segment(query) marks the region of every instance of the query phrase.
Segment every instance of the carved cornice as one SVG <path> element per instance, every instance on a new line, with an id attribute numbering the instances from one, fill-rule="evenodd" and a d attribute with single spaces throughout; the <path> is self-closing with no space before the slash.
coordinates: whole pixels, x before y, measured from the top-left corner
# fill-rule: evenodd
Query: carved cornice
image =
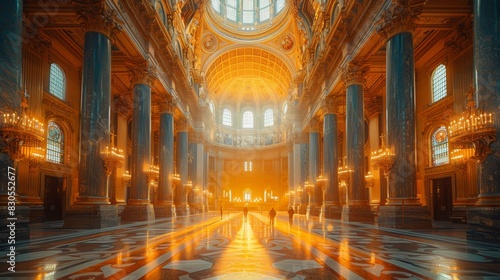
<path id="1" fill-rule="evenodd" d="M 104 1 L 86 0 L 75 1 L 75 9 L 80 19 L 83 21 L 86 31 L 93 31 L 98 32 L 103 34 L 113 41 L 115 37 L 118 33 L 122 31 L 122 23 L 116 16 L 116 11 L 108 8 Z"/>
<path id="2" fill-rule="evenodd" d="M 341 78 L 345 85 L 347 87 L 351 85 L 358 84 L 364 85 L 365 83 L 365 75 L 369 68 L 369 66 L 365 64 L 361 64 L 353 62 L 349 62 L 348 65 L 343 68 L 341 74 Z"/>
<path id="3" fill-rule="evenodd" d="M 130 114 L 132 110 L 133 106 L 132 102 L 127 98 L 122 95 L 115 95 L 115 96 L 113 100 L 113 105 L 114 111 L 127 118 Z"/>
<path id="4" fill-rule="evenodd" d="M 23 44 L 25 45 L 36 53 L 40 55 L 45 53 L 47 49 L 51 47 L 52 43 L 52 42 L 46 39 L 38 33 L 32 36 L 27 35 L 29 34 L 33 34 L 33 33 L 30 29 L 32 28 L 31 27 L 24 25 L 23 34 Z M 24 15 L 23 18 L 23 24 L 25 20 L 25 19 Z"/>
<path id="5" fill-rule="evenodd" d="M 130 72 L 131 76 L 131 80 L 134 85 L 139 83 L 144 84 L 151 85 L 153 81 L 157 78 L 156 75 L 157 73 L 155 67 L 151 65 L 148 61 L 144 60 L 140 61 L 133 61 L 125 62 Z"/>
<path id="6" fill-rule="evenodd" d="M 408 32 L 413 32 L 415 29 L 415 21 L 418 17 L 422 11 L 423 7 L 427 0 L 412 0 L 408 1 L 398 0 L 392 0 L 392 3 L 389 9 L 388 9 L 382 14 L 380 19 L 377 24 L 376 29 L 379 35 L 386 40 L 399 33 Z"/>
<path id="7" fill-rule="evenodd" d="M 382 97 L 380 96 L 370 96 L 372 97 L 365 98 L 365 108 L 366 116 L 369 117 L 381 112 L 382 108 Z"/>
<path id="8" fill-rule="evenodd" d="M 469 21 L 459 25 L 456 30 L 455 36 L 444 42 L 444 44 L 448 51 L 450 58 L 454 58 L 465 50 L 473 46 L 472 38 L 473 30 L 472 24 Z"/>

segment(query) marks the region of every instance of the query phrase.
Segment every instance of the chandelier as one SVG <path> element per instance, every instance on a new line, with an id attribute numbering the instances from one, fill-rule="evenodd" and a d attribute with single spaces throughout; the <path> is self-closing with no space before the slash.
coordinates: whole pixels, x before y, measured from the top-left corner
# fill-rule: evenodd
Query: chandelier
<path id="1" fill-rule="evenodd" d="M 473 97 L 475 91 L 473 87 L 466 93 L 467 99 L 466 110 L 454 118 L 448 127 L 450 144 L 453 149 L 473 149 L 473 154 L 469 157 L 480 162 L 487 158 L 485 157 L 492 152 L 490 146 L 490 144 L 496 140 L 496 130 L 494 126 L 494 115 L 490 113 L 485 113 L 479 108 L 477 108 Z"/>
<path id="2" fill-rule="evenodd" d="M 25 158 L 31 158 L 35 162 L 40 163 L 41 157 L 32 148 L 40 147 L 40 143 L 44 140 L 44 124 L 31 116 L 31 113 L 25 93 L 21 91 L 21 110 L 20 114 L 16 113 L 15 111 L 11 113 L 4 113 L 0 123 L 0 132 L 3 140 L 6 144 L 2 151 L 8 154 L 11 159 L 15 161 L 21 160 Z"/>
<path id="3" fill-rule="evenodd" d="M 123 150 L 115 148 L 114 145 L 114 141 L 113 134 L 111 134 L 111 147 L 107 146 L 105 148 L 103 152 L 101 152 L 101 158 L 103 159 L 105 168 L 106 170 L 106 174 L 107 176 L 111 175 L 112 172 L 116 166 L 119 167 L 121 166 L 124 160 L 124 154 Z"/>
<path id="4" fill-rule="evenodd" d="M 158 178 L 159 178 L 159 170 L 160 170 L 159 166 L 154 165 L 150 165 L 148 169 L 145 172 L 149 179 L 152 181 Z"/>
<path id="5" fill-rule="evenodd" d="M 391 169 L 393 165 L 395 159 L 395 155 L 391 149 L 385 147 L 384 139 L 384 135 L 381 135 L 381 148 L 377 151 L 375 151 L 371 153 L 371 160 L 373 168 L 376 170 L 380 168 L 386 178 L 388 177 Z"/>
<path id="6" fill-rule="evenodd" d="M 343 163 L 339 164 L 338 172 L 339 184 L 346 184 L 350 177 L 350 174 L 354 171 L 350 169 L 349 168 L 346 163 L 346 157 L 344 157 L 342 162 Z"/>
<path id="7" fill-rule="evenodd" d="M 365 177 L 365 187 L 367 188 L 369 188 L 373 187 L 374 183 L 374 178 L 371 172 L 369 171 Z"/>
<path id="8" fill-rule="evenodd" d="M 474 153 L 474 149 L 472 148 L 466 148 L 462 149 L 453 149 L 450 153 L 450 162 L 455 169 L 459 171 L 458 172 L 462 174 L 466 174 L 467 172 L 467 163 Z"/>

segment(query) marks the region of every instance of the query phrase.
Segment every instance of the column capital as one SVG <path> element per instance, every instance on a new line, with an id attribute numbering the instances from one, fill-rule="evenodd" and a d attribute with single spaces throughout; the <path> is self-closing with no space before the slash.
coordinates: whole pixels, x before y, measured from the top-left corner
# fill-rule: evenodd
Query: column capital
<path id="1" fill-rule="evenodd" d="M 175 101 L 170 99 L 171 100 L 163 100 L 163 101 L 159 103 L 159 110 L 160 114 L 167 113 L 165 114 L 170 114 L 174 115 L 176 106 L 177 104 Z"/>
<path id="2" fill-rule="evenodd" d="M 318 118 L 314 117 L 309 120 L 308 127 L 308 131 L 311 133 L 317 132 L 318 133 L 322 132 L 322 128 L 321 123 Z"/>
<path id="3" fill-rule="evenodd" d="M 341 78 L 345 85 L 347 87 L 354 84 L 358 84 L 363 85 L 365 82 L 365 74 L 368 70 L 370 65 L 353 62 L 349 62 L 342 70 L 341 74 Z"/>
<path id="4" fill-rule="evenodd" d="M 376 23 L 376 30 L 381 37 L 386 40 L 399 33 L 408 32 L 413 32 L 415 28 L 415 21 L 418 17 L 422 11 L 424 5 L 426 1 L 424 0 L 411 0 L 407 1 L 399 0 L 392 0 L 390 8 L 385 11 L 381 16 L 380 20 Z"/>
<path id="5" fill-rule="evenodd" d="M 114 111 L 125 117 L 129 116 L 132 110 L 133 106 L 131 101 L 127 98 L 122 95 L 115 95 L 113 99 L 113 105 Z"/>
<path id="6" fill-rule="evenodd" d="M 188 119 L 184 117 L 178 119 L 175 125 L 176 129 L 177 127 L 177 132 L 188 132 L 189 124 Z"/>
<path id="7" fill-rule="evenodd" d="M 85 27 L 85 31 L 91 31 L 98 32 L 103 34 L 113 41 L 115 36 L 122 31 L 122 26 L 123 22 L 117 18 L 116 11 L 111 9 L 106 5 L 106 1 L 101 0 L 95 1 L 83 0 L 74 1 L 75 5 L 75 8 L 79 18 L 82 20 Z"/>
<path id="8" fill-rule="evenodd" d="M 345 105 L 345 96 L 337 96 L 332 95 L 324 97 L 321 103 L 321 108 L 323 115 L 330 114 L 339 114 L 339 106 L 344 105 Z"/>
<path id="9" fill-rule="evenodd" d="M 126 66 L 127 66 L 130 72 L 131 79 L 133 84 L 140 84 L 138 83 L 144 84 L 151 85 L 153 81 L 157 78 L 156 75 L 156 71 L 155 67 L 145 60 L 141 60 L 137 61 L 130 61 L 126 62 Z"/>

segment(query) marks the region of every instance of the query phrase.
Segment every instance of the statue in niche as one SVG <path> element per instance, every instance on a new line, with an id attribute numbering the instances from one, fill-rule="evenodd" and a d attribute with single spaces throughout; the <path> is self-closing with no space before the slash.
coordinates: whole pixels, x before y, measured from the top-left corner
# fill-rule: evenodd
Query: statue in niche
<path id="1" fill-rule="evenodd" d="M 284 51 L 289 51 L 293 48 L 294 44 L 294 42 L 292 38 L 288 35 L 287 35 L 283 37 L 281 44 L 281 46 Z"/>

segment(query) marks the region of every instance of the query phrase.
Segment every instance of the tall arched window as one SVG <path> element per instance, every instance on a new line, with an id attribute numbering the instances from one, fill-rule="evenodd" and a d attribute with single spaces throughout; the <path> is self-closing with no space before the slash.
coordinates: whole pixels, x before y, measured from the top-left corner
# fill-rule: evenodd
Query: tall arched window
<path id="1" fill-rule="evenodd" d="M 50 75 L 49 92 L 55 96 L 63 100 L 65 99 L 66 78 L 62 70 L 57 64 L 53 63 L 52 63 L 50 67 Z"/>
<path id="2" fill-rule="evenodd" d="M 212 114 L 214 114 L 214 106 L 213 102 L 209 102 L 209 107 Z"/>
<path id="3" fill-rule="evenodd" d="M 230 110 L 226 108 L 223 110 L 222 119 L 222 123 L 223 125 L 232 126 L 232 114 Z"/>
<path id="4" fill-rule="evenodd" d="M 432 75 L 432 102 L 436 102 L 441 99 L 445 97 L 447 95 L 446 84 L 446 67 L 442 64 L 441 63 L 434 71 Z"/>
<path id="5" fill-rule="evenodd" d="M 253 113 L 250 111 L 245 111 L 243 114 L 242 127 L 245 128 L 253 128 L 254 126 L 254 122 Z"/>
<path id="6" fill-rule="evenodd" d="M 437 166 L 449 163 L 448 148 L 448 141 L 447 130 L 445 126 L 441 126 L 433 132 L 431 139 L 432 161 L 432 166 Z"/>
<path id="7" fill-rule="evenodd" d="M 60 126 L 56 123 L 52 121 L 48 123 L 47 136 L 47 142 L 46 157 L 47 161 L 60 164 L 64 164 L 64 135 L 63 131 Z"/>
<path id="8" fill-rule="evenodd" d="M 264 127 L 266 127 L 274 125 L 274 119 L 273 110 L 271 109 L 267 109 L 264 113 Z"/>

